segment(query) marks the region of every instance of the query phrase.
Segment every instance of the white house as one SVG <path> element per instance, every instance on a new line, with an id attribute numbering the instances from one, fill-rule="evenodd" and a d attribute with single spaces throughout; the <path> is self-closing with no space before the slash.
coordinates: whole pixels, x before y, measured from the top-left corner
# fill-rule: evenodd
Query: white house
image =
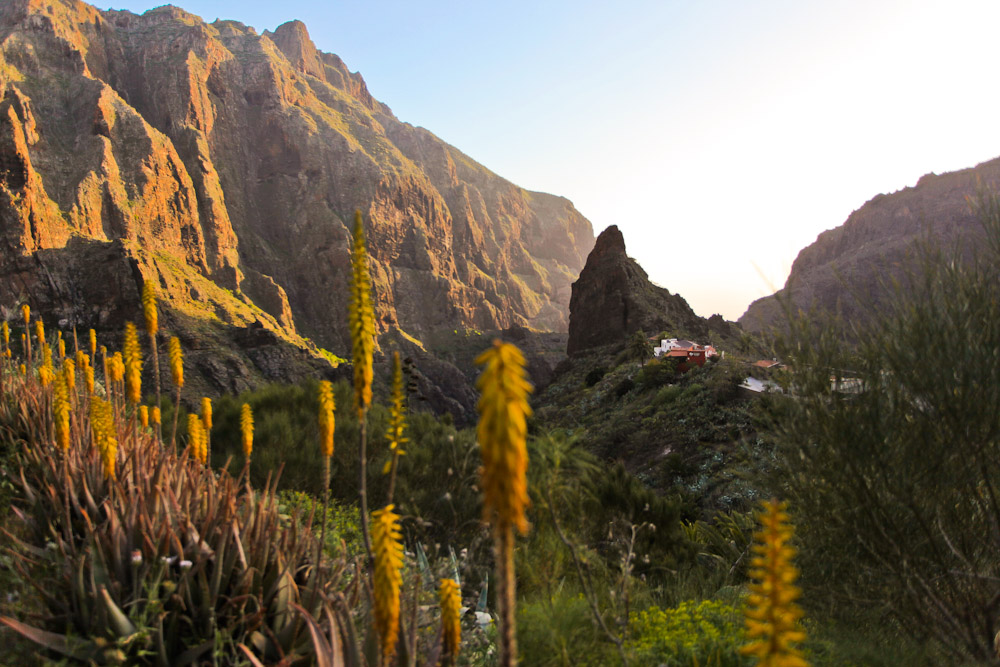
<path id="1" fill-rule="evenodd" d="M 662 339 L 659 346 L 654 348 L 654 356 L 658 358 L 662 356 L 689 356 L 680 354 L 680 352 L 703 352 L 706 359 L 718 354 L 715 348 L 711 345 L 703 346 L 688 340 L 672 338 L 670 339 Z"/>

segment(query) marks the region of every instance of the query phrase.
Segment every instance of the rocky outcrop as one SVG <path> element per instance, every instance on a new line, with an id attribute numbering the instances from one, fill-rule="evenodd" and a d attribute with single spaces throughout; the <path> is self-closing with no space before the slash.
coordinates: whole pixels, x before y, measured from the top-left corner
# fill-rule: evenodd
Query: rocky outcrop
<path id="1" fill-rule="evenodd" d="M 995 192 L 1000 188 L 1000 159 L 994 159 L 969 169 L 938 175 L 924 175 L 916 185 L 888 195 L 878 195 L 851 214 L 843 225 L 820 234 L 815 242 L 800 252 L 783 289 L 774 295 L 754 301 L 738 322 L 749 331 L 764 331 L 785 321 L 786 313 L 817 309 L 836 316 L 846 326 L 863 323 L 889 292 L 893 281 L 901 279 L 919 256 L 920 242 L 932 248 L 955 248 L 967 254 L 982 237 L 982 228 L 972 203 L 983 190 Z"/>
<path id="2" fill-rule="evenodd" d="M 651 283 L 646 273 L 637 262 L 627 256 L 623 235 L 613 224 L 600 234 L 577 281 L 572 286 L 567 353 L 572 356 L 597 347 L 624 344 L 629 335 L 640 330 L 651 335 L 667 330 L 677 336 L 691 338 L 700 342 L 719 343 L 736 335 L 735 326 L 716 315 L 706 320 L 696 315 L 683 297 Z"/>
<path id="3" fill-rule="evenodd" d="M 83 240 L 114 244 L 135 261 L 136 281 L 159 279 L 169 304 L 180 312 L 202 312 L 240 327 L 257 320 L 287 342 L 305 335 L 342 356 L 347 352 L 346 314 L 350 226 L 355 209 L 362 210 L 368 235 L 379 333 L 399 327 L 418 336 L 442 328 L 502 329 L 513 326 L 566 330 L 570 287 L 594 241 L 591 227 L 567 199 L 523 190 L 496 175 L 428 132 L 399 121 L 336 56 L 317 51 L 302 23 L 294 21 L 262 34 L 233 20 L 209 23 L 170 5 L 138 15 L 125 11 L 101 11 L 75 0 L 6 0 L 0 10 L 0 276 L 10 280 L 25 259 L 51 249 L 73 257 Z M 94 326 L 90 311 L 77 303 L 80 326 Z M 32 301 L 56 300 L 58 295 L 27 292 Z"/>

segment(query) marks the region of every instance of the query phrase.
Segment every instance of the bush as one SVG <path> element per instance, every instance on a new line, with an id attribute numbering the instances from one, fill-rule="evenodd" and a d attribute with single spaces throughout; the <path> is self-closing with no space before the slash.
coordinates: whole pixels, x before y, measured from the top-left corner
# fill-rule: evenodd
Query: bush
<path id="1" fill-rule="evenodd" d="M 674 402 L 683 392 L 683 388 L 677 385 L 662 387 L 656 396 L 656 403 L 660 405 L 668 405 Z"/>
<path id="2" fill-rule="evenodd" d="M 589 371 L 585 378 L 585 384 L 587 387 L 591 387 L 598 383 L 607 373 L 608 369 L 603 366 L 598 366 Z"/>
<path id="3" fill-rule="evenodd" d="M 677 373 L 677 363 L 675 359 L 661 359 L 652 361 L 642 368 L 636 378 L 636 385 L 644 391 L 656 388 L 672 382 L 676 379 Z"/>
<path id="4" fill-rule="evenodd" d="M 635 388 L 635 382 L 630 378 L 626 378 L 617 384 L 614 391 L 616 397 L 621 398 L 623 397 Z"/>
<path id="5" fill-rule="evenodd" d="M 521 664 L 526 666 L 551 667 L 574 665 L 599 667 L 619 662 L 617 650 L 608 640 L 602 641 L 600 631 L 596 626 L 588 603 L 583 595 L 560 591 L 555 598 L 521 603 L 517 614 L 518 642 L 521 653 Z"/>
<path id="6" fill-rule="evenodd" d="M 739 648 L 748 642 L 741 612 L 729 604 L 718 601 L 707 600 L 702 602 L 686 601 L 671 609 L 650 608 L 638 613 L 629 623 L 632 638 L 626 645 L 638 665 L 687 667 L 691 665 L 710 665 L 722 667 L 737 667 L 754 664 L 752 660 L 739 654 Z"/>
<path id="7" fill-rule="evenodd" d="M 1000 393 L 1000 203 L 991 198 L 985 202 L 988 254 L 968 260 L 926 250 L 917 270 L 895 287 L 852 347 L 835 335 L 834 323 L 796 319 L 780 349 L 793 368 L 792 398 L 770 397 L 772 425 L 783 459 L 783 484 L 801 527 L 805 599 L 825 603 L 831 611 L 850 616 L 867 607 L 898 618 L 914 636 L 933 636 L 952 652 L 954 661 L 996 661 L 997 602 L 1000 598 L 1000 422 L 997 418 Z M 844 378 L 844 369 L 851 369 L 850 378 L 837 390 L 830 377 Z"/>

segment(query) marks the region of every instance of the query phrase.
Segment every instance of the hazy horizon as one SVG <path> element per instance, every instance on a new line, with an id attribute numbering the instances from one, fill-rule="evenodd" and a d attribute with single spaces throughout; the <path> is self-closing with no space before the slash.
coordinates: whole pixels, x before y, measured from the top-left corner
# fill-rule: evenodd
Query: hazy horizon
<path id="1" fill-rule="evenodd" d="M 595 236 L 612 223 L 622 229 L 628 251 L 658 284 L 685 297 L 699 314 L 737 319 L 752 301 L 782 287 L 797 253 L 874 196 L 912 186 L 922 175 L 966 168 L 1000 155 L 1000 130 L 995 122 L 1000 94 L 991 84 L 992 30 L 1000 18 L 1000 2 L 848 2 L 808 4 L 771 0 L 762 3 L 628 2 L 611 7 L 600 3 L 518 2 L 492 7 L 460 3 L 347 2 L 332 6 L 294 0 L 284 2 L 177 0 L 177 5 L 211 22 L 217 18 L 237 20 L 263 32 L 295 18 L 304 21 L 317 48 L 340 55 L 351 70 L 362 73 L 374 97 L 390 106 L 400 120 L 426 128 L 499 175 L 524 188 L 568 197 L 593 224 Z M 113 8 L 142 12 L 162 3 L 144 0 L 118 0 Z"/>

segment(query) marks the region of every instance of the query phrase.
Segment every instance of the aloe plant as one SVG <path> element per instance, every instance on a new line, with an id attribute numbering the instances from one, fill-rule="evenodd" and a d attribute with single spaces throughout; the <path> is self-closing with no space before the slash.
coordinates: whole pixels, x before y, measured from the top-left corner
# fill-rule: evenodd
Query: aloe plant
<path id="1" fill-rule="evenodd" d="M 45 389 L 22 387 L 17 401 L 4 403 L 0 420 L 27 435 L 20 453 L 20 500 L 13 511 L 24 523 L 16 565 L 24 579 L 33 583 L 48 615 L 42 629 L 2 616 L 0 622 L 54 652 L 81 661 L 167 665 L 198 664 L 212 656 L 253 655 L 261 664 L 313 664 L 324 647 L 314 636 L 319 627 L 330 646 L 357 645 L 343 610 L 335 605 L 345 561 L 323 560 L 318 570 L 312 557 L 317 547 L 309 522 L 281 520 L 276 499 L 277 474 L 259 491 L 252 490 L 243 476 L 215 475 L 184 456 L 157 446 L 155 436 L 147 432 L 128 434 L 118 419 L 117 476 L 108 478 L 87 427 L 65 452 L 30 436 L 44 432 L 38 396 Z M 86 425 L 87 414 L 79 410 L 75 417 Z M 351 651 L 346 651 L 346 664 L 352 664 Z"/>

